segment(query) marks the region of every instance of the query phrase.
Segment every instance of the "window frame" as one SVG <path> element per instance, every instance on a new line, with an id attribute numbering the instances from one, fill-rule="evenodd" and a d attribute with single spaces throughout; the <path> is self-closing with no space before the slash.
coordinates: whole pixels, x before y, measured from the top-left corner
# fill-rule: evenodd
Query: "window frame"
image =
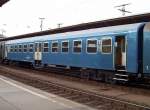
<path id="1" fill-rule="evenodd" d="M 25 53 L 27 53 L 28 51 L 28 44 L 24 44 L 23 43 L 23 52 Z M 27 50 L 26 52 L 24 50 L 25 49 L 24 46 L 27 45 L 26 51 Z"/>
<path id="2" fill-rule="evenodd" d="M 49 47 L 50 45 L 48 44 L 50 43 L 46 41 L 46 42 L 43 42 L 42 47 L 42 51 L 43 53 L 48 53 L 49 51 Z M 48 51 L 45 52 L 44 49 L 44 48 L 48 48 Z M 44 47 L 44 44 L 47 43 L 48 45 L 47 47 Z"/>
<path id="3" fill-rule="evenodd" d="M 72 52 L 75 54 L 81 54 L 83 50 L 82 49 L 83 46 L 82 43 L 83 42 L 82 39 L 75 39 L 77 40 L 73 40 Z M 74 42 L 76 41 L 80 41 L 81 42 L 81 46 L 80 49 L 81 47 L 81 52 L 74 52 Z"/>
<path id="4" fill-rule="evenodd" d="M 86 53 L 89 54 L 97 54 L 98 50 L 98 39 L 94 38 L 89 38 L 91 39 L 87 39 L 86 42 Z M 94 52 L 91 53 L 87 51 L 88 45 L 88 41 L 90 41 L 91 40 L 96 40 L 96 52 L 92 53 Z"/>
<path id="5" fill-rule="evenodd" d="M 57 41 L 51 41 L 51 53 L 55 53 L 54 54 L 59 52 L 59 42 Z M 53 46 L 52 48 L 53 43 L 57 43 L 58 44 L 57 48 L 57 52 L 53 52 L 52 50 Z M 56 47 L 55 46 L 55 48 L 56 48 Z"/>
<path id="6" fill-rule="evenodd" d="M 17 53 L 18 51 L 18 45 L 16 43 L 14 46 L 14 53 Z"/>
<path id="7" fill-rule="evenodd" d="M 112 54 L 112 50 L 113 52 L 112 47 L 112 37 L 104 37 L 102 38 L 101 39 L 101 53 L 104 54 Z M 103 40 L 107 40 L 110 39 L 111 41 L 111 52 L 107 53 L 106 53 L 102 51 L 103 45 Z"/>
<path id="8" fill-rule="evenodd" d="M 28 52 L 31 53 L 35 52 L 34 51 L 34 43 L 29 43 L 28 46 Z M 30 45 L 33 45 L 32 50 L 32 52 L 29 50 L 31 49 Z"/>
<path id="9" fill-rule="evenodd" d="M 62 42 L 61 40 L 61 53 L 67 53 L 65 54 L 69 53 L 69 44 L 69 40 L 63 40 Z M 63 52 L 62 49 L 65 48 L 67 48 L 62 46 L 62 45 L 65 41 L 66 42 L 68 43 L 68 48 L 67 46 L 68 50 L 67 52 Z"/>
<path id="10" fill-rule="evenodd" d="M 10 52 L 13 53 L 14 51 L 14 45 L 12 43 L 10 46 Z"/>
<path id="11" fill-rule="evenodd" d="M 23 45 L 22 44 L 18 44 L 18 51 L 19 53 L 23 52 Z M 19 50 L 21 49 L 21 51 Z M 21 45 L 21 48 L 20 47 Z"/>

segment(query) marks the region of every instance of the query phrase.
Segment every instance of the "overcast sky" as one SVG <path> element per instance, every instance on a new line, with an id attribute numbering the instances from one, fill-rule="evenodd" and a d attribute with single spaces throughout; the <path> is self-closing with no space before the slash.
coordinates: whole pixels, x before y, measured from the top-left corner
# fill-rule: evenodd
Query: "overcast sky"
<path id="1" fill-rule="evenodd" d="M 130 14 L 125 14 L 128 15 L 132 15 L 150 12 L 150 0 L 11 0 L 8 2 L 0 8 L 0 32 L 1 34 L 3 29 L 7 31 L 4 34 L 8 36 L 12 36 L 22 34 L 33 32 L 40 31 L 40 22 L 39 17 L 44 17 L 45 19 L 43 25 L 43 30 L 46 30 L 52 28 L 56 28 L 58 23 L 63 23 L 62 27 L 63 26 L 65 26 L 88 22 L 102 20 L 112 18 L 121 17 L 122 15 L 114 6 L 120 5 L 126 3 L 130 3 L 132 4 L 126 7 L 127 10 L 133 12 Z"/>

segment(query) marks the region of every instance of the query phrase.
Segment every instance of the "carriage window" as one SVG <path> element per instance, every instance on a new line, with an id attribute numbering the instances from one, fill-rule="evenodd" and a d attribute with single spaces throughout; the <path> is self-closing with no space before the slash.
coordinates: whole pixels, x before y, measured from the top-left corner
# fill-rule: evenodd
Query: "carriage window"
<path id="1" fill-rule="evenodd" d="M 78 53 L 80 53 L 82 48 L 82 44 L 81 40 L 77 40 L 79 41 L 74 41 L 74 43 L 73 52 Z"/>
<path id="2" fill-rule="evenodd" d="M 62 41 L 62 52 L 68 52 L 69 50 L 69 41 Z"/>
<path id="3" fill-rule="evenodd" d="M 112 42 L 110 38 L 108 39 L 103 39 L 102 42 L 102 51 L 101 49 L 102 53 L 111 53 L 112 51 Z"/>
<path id="4" fill-rule="evenodd" d="M 14 52 L 17 52 L 18 48 L 16 44 L 14 47 Z"/>
<path id="5" fill-rule="evenodd" d="M 90 53 L 96 53 L 97 51 L 97 40 L 88 40 L 87 43 L 87 52 Z"/>
<path id="6" fill-rule="evenodd" d="M 20 52 L 22 52 L 22 45 L 19 45 L 18 50 Z"/>
<path id="7" fill-rule="evenodd" d="M 52 42 L 52 50 L 51 50 L 53 53 L 58 52 L 58 42 Z"/>
<path id="8" fill-rule="evenodd" d="M 14 48 L 14 46 L 11 46 L 10 48 L 10 52 L 13 52 Z"/>
<path id="9" fill-rule="evenodd" d="M 43 46 L 43 50 L 44 52 L 48 52 L 49 47 L 48 44 L 49 43 L 44 43 Z"/>
<path id="10" fill-rule="evenodd" d="M 24 45 L 24 52 L 27 52 L 27 45 Z"/>
<path id="11" fill-rule="evenodd" d="M 33 44 L 29 44 L 29 52 L 33 52 L 34 45 Z"/>

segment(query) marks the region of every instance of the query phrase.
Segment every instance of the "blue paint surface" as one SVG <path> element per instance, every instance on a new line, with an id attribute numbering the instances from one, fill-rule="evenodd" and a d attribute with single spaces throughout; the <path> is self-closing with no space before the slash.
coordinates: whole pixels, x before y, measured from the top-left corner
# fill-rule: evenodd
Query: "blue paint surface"
<path id="1" fill-rule="evenodd" d="M 150 75 L 150 32 L 145 32 L 144 35 L 144 39 L 143 52 L 143 72 L 145 73 L 149 73 Z"/>
<path id="2" fill-rule="evenodd" d="M 133 73 L 137 73 L 138 68 L 137 59 L 137 44 L 138 46 L 137 41 L 138 41 L 137 38 L 137 33 L 129 33 L 127 37 L 127 71 Z"/>

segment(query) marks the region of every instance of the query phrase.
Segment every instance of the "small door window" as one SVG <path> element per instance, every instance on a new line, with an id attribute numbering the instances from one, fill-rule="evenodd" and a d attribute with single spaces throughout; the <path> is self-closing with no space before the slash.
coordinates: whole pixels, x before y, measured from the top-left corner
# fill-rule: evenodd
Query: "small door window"
<path id="1" fill-rule="evenodd" d="M 39 52 L 43 51 L 42 50 L 42 43 L 39 43 Z"/>
<path id="2" fill-rule="evenodd" d="M 38 47 L 38 43 L 35 43 L 35 52 L 37 52 Z"/>

